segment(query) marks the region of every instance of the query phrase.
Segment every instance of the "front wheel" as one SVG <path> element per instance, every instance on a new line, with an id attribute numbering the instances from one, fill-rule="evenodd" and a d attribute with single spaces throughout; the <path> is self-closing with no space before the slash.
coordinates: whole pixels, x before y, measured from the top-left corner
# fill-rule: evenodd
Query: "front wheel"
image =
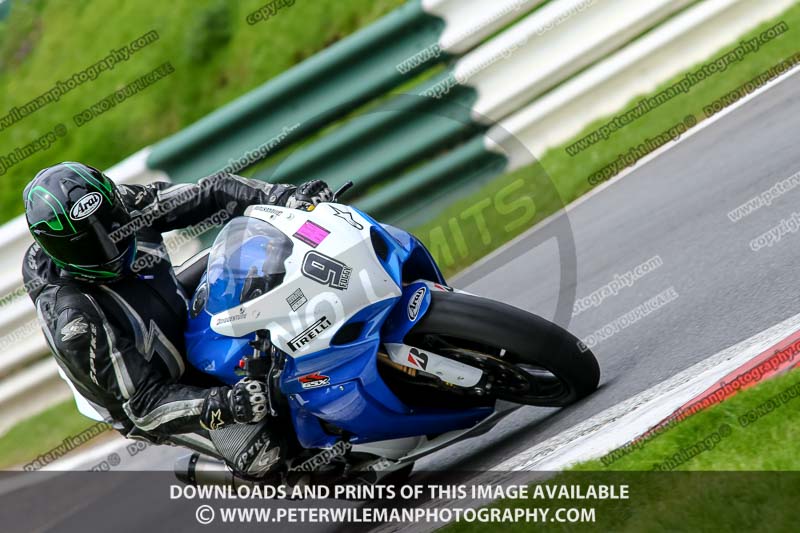
<path id="1" fill-rule="evenodd" d="M 483 370 L 485 376 L 475 392 L 483 396 L 529 405 L 558 407 L 568 405 L 596 390 L 600 376 L 599 365 L 593 353 L 571 334 L 557 325 L 534 314 L 491 300 L 461 293 L 431 291 L 431 307 L 405 338 L 406 344 L 419 347 Z"/>

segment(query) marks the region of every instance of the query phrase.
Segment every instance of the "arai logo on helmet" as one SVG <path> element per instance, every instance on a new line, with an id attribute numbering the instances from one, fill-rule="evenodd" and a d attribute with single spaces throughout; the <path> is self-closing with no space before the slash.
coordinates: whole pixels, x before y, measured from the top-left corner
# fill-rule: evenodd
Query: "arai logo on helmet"
<path id="1" fill-rule="evenodd" d="M 415 321 L 418 315 L 421 305 L 424 296 L 426 291 L 426 287 L 420 287 L 412 296 L 409 301 L 407 311 L 408 317 L 411 322 Z"/>
<path id="2" fill-rule="evenodd" d="M 70 210 L 70 218 L 77 221 L 85 218 L 91 215 L 99 208 L 102 203 L 102 196 L 97 192 L 92 192 L 83 196 L 74 204 Z"/>

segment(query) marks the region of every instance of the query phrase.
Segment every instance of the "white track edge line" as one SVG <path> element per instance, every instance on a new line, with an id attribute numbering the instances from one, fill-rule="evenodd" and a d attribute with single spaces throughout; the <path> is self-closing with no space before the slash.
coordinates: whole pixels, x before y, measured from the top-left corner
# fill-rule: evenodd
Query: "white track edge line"
<path id="1" fill-rule="evenodd" d="M 780 323 L 775 325 L 705 359 L 650 388 L 589 418 L 567 430 L 496 465 L 492 470 L 508 471 L 523 470 L 559 470 L 581 461 L 598 458 L 635 439 L 669 416 L 676 410 L 716 383 L 722 378 L 774 345 L 800 329 L 800 312 Z"/>

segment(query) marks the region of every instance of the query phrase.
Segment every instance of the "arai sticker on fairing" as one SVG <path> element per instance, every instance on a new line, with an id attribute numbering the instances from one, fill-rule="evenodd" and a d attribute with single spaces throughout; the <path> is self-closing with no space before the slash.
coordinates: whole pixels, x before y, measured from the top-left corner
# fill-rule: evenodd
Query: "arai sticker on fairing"
<path id="1" fill-rule="evenodd" d="M 421 287 L 412 295 L 410 299 L 408 304 L 407 311 L 408 318 L 411 322 L 415 321 L 419 313 L 424 296 L 426 292 L 426 287 Z"/>

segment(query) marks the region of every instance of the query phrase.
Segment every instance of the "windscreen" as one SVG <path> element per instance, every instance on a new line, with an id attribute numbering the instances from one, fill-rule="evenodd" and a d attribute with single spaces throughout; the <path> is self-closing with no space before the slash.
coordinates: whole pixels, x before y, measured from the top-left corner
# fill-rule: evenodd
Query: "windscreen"
<path id="1" fill-rule="evenodd" d="M 232 308 L 240 304 L 267 293 L 282 283 L 286 273 L 285 261 L 291 254 L 293 246 L 292 240 L 268 222 L 249 217 L 238 217 L 229 222 L 216 238 L 209 256 L 207 271 L 207 278 L 209 294 L 206 308 L 212 315 Z"/>

